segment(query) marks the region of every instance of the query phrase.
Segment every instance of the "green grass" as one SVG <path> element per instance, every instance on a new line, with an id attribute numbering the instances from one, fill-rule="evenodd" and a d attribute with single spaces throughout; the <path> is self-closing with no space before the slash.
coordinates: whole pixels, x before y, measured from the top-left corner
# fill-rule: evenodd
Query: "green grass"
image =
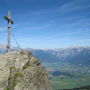
<path id="1" fill-rule="evenodd" d="M 59 76 L 53 76 L 51 80 L 51 85 L 53 89 L 54 90 L 65 89 L 69 89 L 78 87 L 83 86 L 90 85 L 90 77 L 88 78 L 85 77 L 80 79 L 78 78 L 71 78 L 66 76 L 62 76 L 64 77 L 63 81 L 62 78 L 61 80 Z"/>
<path id="2" fill-rule="evenodd" d="M 29 60 L 23 67 L 23 69 L 27 69 L 30 65 L 30 64 Z"/>
<path id="3" fill-rule="evenodd" d="M 17 78 L 23 78 L 23 76 L 21 72 L 16 72 L 14 75 L 9 78 L 8 82 L 8 86 L 7 86 L 2 90 L 14 90 L 15 87 L 19 81 L 18 82 Z"/>
<path id="4" fill-rule="evenodd" d="M 49 73 L 50 78 L 51 86 L 53 89 L 53 90 L 68 89 L 77 88 L 77 87 L 90 85 L 90 73 L 88 73 L 86 72 L 90 70 L 90 66 L 76 65 L 65 63 L 52 63 L 54 64 L 50 63 L 51 64 L 47 63 L 45 65 L 47 69 L 53 70 L 56 71 L 54 70 L 58 71 L 68 73 L 72 75 L 72 74 L 76 77 L 72 77 L 72 79 L 70 76 L 66 75 L 57 75 L 53 76 L 52 73 Z M 64 78 L 61 78 L 62 77 Z"/>

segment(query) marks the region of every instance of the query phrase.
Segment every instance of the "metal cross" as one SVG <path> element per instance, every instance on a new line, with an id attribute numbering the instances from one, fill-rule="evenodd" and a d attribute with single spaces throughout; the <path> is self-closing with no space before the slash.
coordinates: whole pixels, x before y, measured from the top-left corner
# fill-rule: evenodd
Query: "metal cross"
<path id="1" fill-rule="evenodd" d="M 11 14 L 9 10 L 8 15 L 9 16 L 4 16 L 4 18 L 8 23 L 8 34 L 7 47 L 7 51 L 9 51 L 10 47 L 10 32 L 11 24 L 15 24 L 14 23 L 11 19 Z"/>

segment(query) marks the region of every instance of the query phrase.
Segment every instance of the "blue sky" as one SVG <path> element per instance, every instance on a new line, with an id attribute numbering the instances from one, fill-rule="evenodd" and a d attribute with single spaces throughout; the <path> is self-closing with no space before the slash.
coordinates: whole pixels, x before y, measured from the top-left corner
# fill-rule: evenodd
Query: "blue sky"
<path id="1" fill-rule="evenodd" d="M 1 0 L 0 3 L 0 43 L 2 44 L 6 44 L 7 36 L 7 23 L 3 18 L 3 16 L 7 15 L 8 11 L 10 10 L 12 13 L 12 19 L 14 20 L 14 24 L 13 24 L 11 29 L 19 43 L 22 48 L 63 48 L 75 46 L 90 46 L 90 0 Z M 16 44 L 12 36 L 11 37 L 11 42 L 12 46 L 16 46 Z"/>

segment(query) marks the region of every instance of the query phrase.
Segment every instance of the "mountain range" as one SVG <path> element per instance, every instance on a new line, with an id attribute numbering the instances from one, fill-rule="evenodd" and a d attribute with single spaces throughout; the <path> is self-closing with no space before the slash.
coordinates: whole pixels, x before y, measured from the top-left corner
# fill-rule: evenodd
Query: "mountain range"
<path id="1" fill-rule="evenodd" d="M 79 64 L 90 65 L 90 47 L 70 47 L 72 48 L 68 48 L 62 49 L 63 48 L 53 49 L 45 49 L 47 50 L 43 49 L 27 49 L 32 52 L 32 54 L 36 57 L 42 62 L 51 62 L 49 63 L 54 62 L 67 62 L 73 64 Z"/>
<path id="2" fill-rule="evenodd" d="M 53 63 L 51 62 L 55 63 L 53 62 L 65 62 L 73 64 L 77 64 L 90 65 L 90 47 L 71 47 L 69 48 L 65 48 L 51 49 L 37 49 L 27 48 L 26 50 L 30 51 L 31 53 L 32 51 L 33 56 L 34 56 L 40 60 L 40 61 L 44 63 L 45 62 Z M 1 48 L 0 46 L 0 54 L 3 53 L 4 53 L 5 48 Z M 14 48 L 10 51 L 14 50 L 17 50 L 17 48 Z"/>

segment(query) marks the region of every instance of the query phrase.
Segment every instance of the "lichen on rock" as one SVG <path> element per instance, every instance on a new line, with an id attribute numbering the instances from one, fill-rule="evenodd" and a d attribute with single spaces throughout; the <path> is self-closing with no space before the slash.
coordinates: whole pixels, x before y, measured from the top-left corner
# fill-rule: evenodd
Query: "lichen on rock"
<path id="1" fill-rule="evenodd" d="M 49 83 L 48 76 L 48 74 L 46 70 L 44 70 L 46 69 L 42 67 L 39 60 L 38 60 L 33 56 L 32 55 L 30 52 L 26 51 L 22 51 L 20 52 L 11 52 L 1 55 L 0 56 L 0 88 L 2 88 L 2 90 L 51 90 Z"/>

